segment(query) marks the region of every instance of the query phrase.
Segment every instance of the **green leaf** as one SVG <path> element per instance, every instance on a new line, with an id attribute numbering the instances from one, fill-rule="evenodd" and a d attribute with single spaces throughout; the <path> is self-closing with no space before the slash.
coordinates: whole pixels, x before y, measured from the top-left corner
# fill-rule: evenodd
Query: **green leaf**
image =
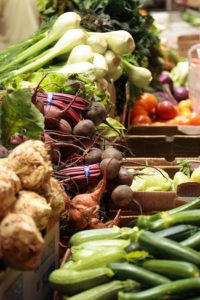
<path id="1" fill-rule="evenodd" d="M 44 129 L 44 118 L 37 108 L 32 104 L 30 91 L 26 89 L 21 89 L 8 94 L 4 97 L 2 106 L 1 107 L 2 111 L 1 122 L 1 136 L 3 144 L 8 146 L 10 137 L 17 132 L 30 138 L 35 139 L 39 138 L 41 134 Z"/>
<path id="2" fill-rule="evenodd" d="M 98 133 L 107 138 L 110 138 L 115 137 L 119 135 L 117 132 L 117 131 L 121 134 L 123 134 L 125 127 L 117 120 L 109 117 L 105 119 L 110 125 L 116 129 L 116 131 L 110 127 L 106 124 L 103 123 L 98 126 L 97 125 L 97 129 Z"/>

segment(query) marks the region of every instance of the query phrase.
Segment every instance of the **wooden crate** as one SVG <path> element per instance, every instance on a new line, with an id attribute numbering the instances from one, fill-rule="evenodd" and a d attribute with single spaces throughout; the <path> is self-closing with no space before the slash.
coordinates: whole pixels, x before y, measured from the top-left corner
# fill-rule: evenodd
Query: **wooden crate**
<path id="1" fill-rule="evenodd" d="M 200 34 L 191 34 L 187 35 L 182 35 L 178 37 L 178 51 L 180 56 L 182 56 L 187 57 L 189 49 L 196 44 L 199 44 L 200 42 Z"/>

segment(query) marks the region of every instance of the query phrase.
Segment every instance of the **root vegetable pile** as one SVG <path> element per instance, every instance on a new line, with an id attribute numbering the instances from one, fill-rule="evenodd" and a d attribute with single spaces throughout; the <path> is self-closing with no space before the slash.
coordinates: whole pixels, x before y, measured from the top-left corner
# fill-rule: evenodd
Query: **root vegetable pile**
<path id="1" fill-rule="evenodd" d="M 58 218 L 60 213 L 64 210 L 65 206 L 69 199 L 57 179 L 52 177 L 52 167 L 48 147 L 41 141 L 28 140 L 14 149 L 0 167 L 0 256 L 5 265 L 18 270 L 32 270 L 38 267 L 40 263 L 40 259 L 44 244 L 44 240 L 40 231 L 46 229 L 50 222 L 55 222 Z"/>

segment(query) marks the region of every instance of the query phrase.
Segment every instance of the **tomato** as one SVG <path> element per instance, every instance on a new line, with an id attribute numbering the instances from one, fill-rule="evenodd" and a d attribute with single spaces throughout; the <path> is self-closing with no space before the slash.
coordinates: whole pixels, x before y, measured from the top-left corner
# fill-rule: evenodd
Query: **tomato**
<path id="1" fill-rule="evenodd" d="M 153 94 L 149 93 L 144 93 L 140 99 L 139 102 L 140 100 L 140 102 L 143 106 L 147 112 L 151 112 L 156 109 L 157 103 L 157 99 Z"/>
<path id="2" fill-rule="evenodd" d="M 149 116 L 143 115 L 139 115 L 137 116 L 132 119 L 132 124 L 135 125 L 144 125 L 151 124 L 152 122 L 152 121 Z"/>
<path id="3" fill-rule="evenodd" d="M 190 117 L 190 124 L 193 125 L 197 126 L 200 125 L 200 114 L 198 113 L 192 113 Z"/>
<path id="4" fill-rule="evenodd" d="M 156 113 L 158 118 L 162 120 L 169 120 L 173 118 L 177 115 L 177 110 L 175 106 L 170 102 L 168 101 L 164 101 L 162 102 L 161 102 L 157 104 Z"/>
<path id="5" fill-rule="evenodd" d="M 132 118 L 133 118 L 139 115 L 146 115 L 147 117 L 148 113 L 139 101 L 137 101 L 134 106 L 131 113 Z"/>

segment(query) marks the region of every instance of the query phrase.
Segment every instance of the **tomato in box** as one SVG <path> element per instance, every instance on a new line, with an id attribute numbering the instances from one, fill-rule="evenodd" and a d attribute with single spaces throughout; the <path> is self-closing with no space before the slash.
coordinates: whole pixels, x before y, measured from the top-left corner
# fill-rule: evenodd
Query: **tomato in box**
<path id="1" fill-rule="evenodd" d="M 176 108 L 171 102 L 167 101 L 162 101 L 164 102 L 161 102 L 157 104 L 156 113 L 158 118 L 162 120 L 169 120 L 175 118 L 177 114 L 177 110 Z"/>

